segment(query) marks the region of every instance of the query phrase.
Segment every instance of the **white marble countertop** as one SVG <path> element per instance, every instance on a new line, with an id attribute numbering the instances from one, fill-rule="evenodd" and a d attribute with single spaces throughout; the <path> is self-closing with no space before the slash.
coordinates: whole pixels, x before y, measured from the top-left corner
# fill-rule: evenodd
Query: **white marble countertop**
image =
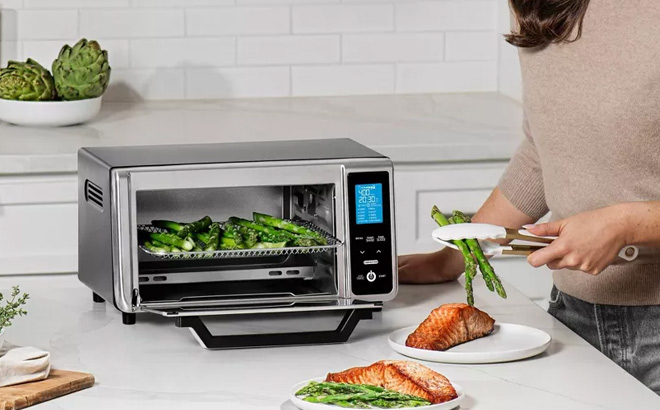
<path id="1" fill-rule="evenodd" d="M 89 372 L 96 376 L 97 384 L 92 388 L 36 406 L 39 410 L 120 409 L 165 410 L 173 409 L 202 410 L 232 409 L 255 410 L 275 409 L 294 410 L 293 405 L 287 401 L 287 392 L 295 383 L 354 366 L 366 365 L 381 359 L 403 359 L 387 345 L 387 336 L 391 331 L 419 323 L 434 306 L 463 299 L 464 293 L 460 282 L 434 286 L 403 286 L 398 297 L 372 319 L 361 322 L 349 342 L 345 344 L 215 351 L 202 349 L 186 329 L 176 328 L 171 320 L 148 314 L 139 315 L 136 326 L 123 326 L 119 313 L 106 304 L 93 304 L 90 291 L 72 275 L 59 276 L 0 277 L 0 289 L 4 291 L 17 284 L 30 293 L 29 316 L 17 319 L 7 331 L 7 340 L 16 344 L 34 345 L 50 350 L 54 367 Z M 477 285 L 476 304 L 499 321 L 529 325 L 548 331 L 554 339 L 548 351 L 537 357 L 519 362 L 487 365 L 460 365 L 426 364 L 461 385 L 468 394 L 461 409 L 516 410 L 660 409 L 660 398 L 510 286 L 508 300 L 504 301 Z"/>
<path id="2" fill-rule="evenodd" d="M 499 160 L 508 160 L 522 137 L 522 116 L 520 104 L 498 93 L 476 93 L 472 94 L 447 94 L 234 100 L 144 102 L 134 103 L 104 103 L 101 113 L 90 123 L 78 126 L 59 128 L 29 128 L 0 123 L 0 174 L 53 173 L 77 172 L 76 153 L 81 146 L 136 145 L 332 138 L 352 138 L 389 156 L 398 163 Z"/>

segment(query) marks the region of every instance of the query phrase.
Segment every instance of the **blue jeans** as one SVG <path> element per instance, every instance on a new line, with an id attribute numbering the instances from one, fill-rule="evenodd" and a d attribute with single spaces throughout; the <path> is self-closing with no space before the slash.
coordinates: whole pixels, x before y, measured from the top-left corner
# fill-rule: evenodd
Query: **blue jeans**
<path id="1" fill-rule="evenodd" d="M 549 308 L 548 312 L 652 390 L 660 395 L 660 306 L 619 306 L 591 304 L 563 293 L 553 286 Z"/>

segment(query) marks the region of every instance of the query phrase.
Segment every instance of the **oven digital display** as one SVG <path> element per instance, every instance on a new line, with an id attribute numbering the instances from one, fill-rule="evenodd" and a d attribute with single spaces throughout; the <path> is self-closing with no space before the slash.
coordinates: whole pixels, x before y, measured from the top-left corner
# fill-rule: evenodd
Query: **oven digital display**
<path id="1" fill-rule="evenodd" d="M 360 225 L 365 224 L 374 224 L 383 223 L 383 204 L 382 183 L 376 183 L 374 184 L 359 184 L 355 186 L 356 196 L 356 224 Z"/>

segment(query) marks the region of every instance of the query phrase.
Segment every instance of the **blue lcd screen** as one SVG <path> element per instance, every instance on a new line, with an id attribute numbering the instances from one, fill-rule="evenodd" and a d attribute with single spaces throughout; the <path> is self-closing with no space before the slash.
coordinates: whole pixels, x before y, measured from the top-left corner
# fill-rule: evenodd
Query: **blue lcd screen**
<path id="1" fill-rule="evenodd" d="M 359 184 L 355 186 L 356 198 L 356 224 L 372 224 L 383 223 L 383 204 L 382 183 L 377 183 L 375 184 Z"/>

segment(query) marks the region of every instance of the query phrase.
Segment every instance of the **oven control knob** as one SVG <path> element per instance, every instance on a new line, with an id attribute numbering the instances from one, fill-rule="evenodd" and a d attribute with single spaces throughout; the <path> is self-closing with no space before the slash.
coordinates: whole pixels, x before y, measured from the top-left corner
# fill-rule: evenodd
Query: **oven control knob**
<path id="1" fill-rule="evenodd" d="M 374 282 L 376 279 L 376 275 L 373 271 L 369 271 L 366 276 L 367 280 L 370 282 Z"/>

